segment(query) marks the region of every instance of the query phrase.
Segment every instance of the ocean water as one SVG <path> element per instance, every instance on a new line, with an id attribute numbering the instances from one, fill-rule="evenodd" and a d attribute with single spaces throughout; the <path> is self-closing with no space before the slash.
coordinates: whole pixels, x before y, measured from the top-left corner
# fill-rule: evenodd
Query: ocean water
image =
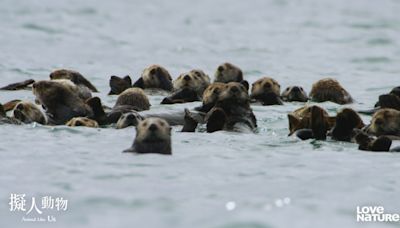
<path id="1" fill-rule="evenodd" d="M 299 103 L 287 103 L 282 106 L 253 106 L 259 125 L 258 134 L 243 134 L 224 132 L 208 133 L 179 133 L 180 127 L 174 127 L 172 136 L 173 156 L 148 155 L 142 156 L 120 153 L 131 145 L 135 132 L 134 127 L 121 130 L 39 126 L 34 124 L 20 126 L 0 125 L 0 227 L 208 227 L 212 228 L 311 227 L 400 227 L 398 223 L 356 223 L 356 206 L 383 206 L 388 213 L 400 213 L 400 158 L 398 154 L 360 152 L 355 144 L 327 141 L 301 141 L 287 136 L 288 130 L 287 113 L 303 105 Z M 314 81 L 329 76 L 338 79 L 357 101 L 347 107 L 367 109 L 373 106 L 379 95 L 400 84 L 400 2 L 395 0 L 368 1 L 364 0 L 316 0 L 186 1 L 182 0 L 170 1 L 153 0 L 147 1 L 84 1 L 72 0 L 60 1 L 40 0 L 22 1 L 0 0 L 0 81 L 2 85 L 31 78 L 45 80 L 54 68 L 68 68 L 78 70 L 96 85 L 105 104 L 113 105 L 117 98 L 108 96 L 108 79 L 112 75 L 139 77 L 145 66 L 156 63 L 166 67 L 174 77 L 193 68 L 200 68 L 211 76 L 219 64 L 230 61 L 243 69 L 245 78 L 251 83 L 263 76 L 271 76 L 280 82 L 281 86 L 300 85 L 309 91 Z M 38 201 L 43 196 L 63 197 L 69 201 L 67 211 L 44 211 L 42 216 L 55 215 L 57 222 L 24 222 L 21 218 L 39 216 L 34 210 L 26 216 L 32 196 Z M 199 102 L 169 106 L 160 106 L 161 96 L 151 96 L 153 110 L 180 110 L 197 106 Z M 26 194 L 26 212 L 10 211 L 10 196 L 14 193 Z M 0 94 L 0 103 L 15 99 L 34 100 L 31 91 L 1 92 Z M 320 104 L 333 114 L 343 107 L 329 102 Z M 363 116 L 366 123 L 371 117 Z"/>

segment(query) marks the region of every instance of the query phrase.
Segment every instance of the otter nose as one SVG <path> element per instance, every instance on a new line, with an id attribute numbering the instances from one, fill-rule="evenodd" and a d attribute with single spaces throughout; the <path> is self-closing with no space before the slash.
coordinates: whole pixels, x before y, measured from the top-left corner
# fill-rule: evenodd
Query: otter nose
<path id="1" fill-rule="evenodd" d="M 189 75 L 185 75 L 184 78 L 185 81 L 190 81 L 191 79 Z"/>
<path id="2" fill-rule="evenodd" d="M 265 85 L 264 83 L 264 88 L 270 88 L 271 86 L 271 84 L 270 83 L 266 83 Z"/>
<path id="3" fill-rule="evenodd" d="M 224 70 L 222 66 L 219 66 L 218 69 L 219 72 L 222 72 Z"/>
<path id="4" fill-rule="evenodd" d="M 300 88 L 296 86 L 295 85 L 292 89 L 292 92 L 300 92 Z"/>
<path id="5" fill-rule="evenodd" d="M 75 126 L 83 126 L 84 125 L 81 121 L 77 121 L 75 124 Z"/>
<path id="6" fill-rule="evenodd" d="M 158 129 L 157 125 L 153 124 L 152 124 L 149 126 L 149 130 L 152 131 L 156 131 Z"/>

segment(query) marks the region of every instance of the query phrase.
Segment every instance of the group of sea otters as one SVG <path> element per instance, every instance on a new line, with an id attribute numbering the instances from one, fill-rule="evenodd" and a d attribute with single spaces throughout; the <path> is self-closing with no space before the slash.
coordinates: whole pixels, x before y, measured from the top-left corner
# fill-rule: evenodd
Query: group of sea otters
<path id="1" fill-rule="evenodd" d="M 308 95 L 301 86 L 290 86 L 282 92 L 279 83 L 271 77 L 263 77 L 251 84 L 251 92 L 249 83 L 244 79 L 242 69 L 230 63 L 224 63 L 217 67 L 213 83 L 210 77 L 201 70 L 196 69 L 182 74 L 174 80 L 166 69 L 159 65 L 151 65 L 144 70 L 140 78 L 133 83 L 130 76 L 120 77 L 112 75 L 109 82 L 110 88 L 109 95 L 118 95 L 117 101 L 112 108 L 102 105 L 101 99 L 91 95 L 99 90 L 80 73 L 72 70 L 63 69 L 52 71 L 49 80 L 37 81 L 30 79 L 22 82 L 11 84 L 0 89 L 5 90 L 31 89 L 36 98 L 35 102 L 20 100 L 13 100 L 0 106 L 0 122 L 9 124 L 36 123 L 44 125 L 60 125 L 93 127 L 112 126 L 118 129 L 136 125 L 136 135 L 132 146 L 123 152 L 171 154 L 171 126 L 182 125 L 182 132 L 195 132 L 201 124 L 209 133 L 217 131 L 256 132 L 257 121 L 250 104 L 258 103 L 264 105 L 281 105 L 285 102 L 306 102 L 310 100 L 316 102 L 330 101 L 339 104 L 348 104 L 353 102 L 351 95 L 333 78 L 322 79 L 313 84 L 311 91 Z M 360 150 L 371 151 L 400 151 L 398 147 L 392 148 L 392 140 L 400 140 L 400 87 L 396 87 L 388 94 L 381 95 L 374 108 L 360 113 L 373 115 L 370 124 L 365 125 L 357 112 L 350 108 L 344 108 L 332 117 L 320 106 L 308 104 L 288 114 L 289 126 L 289 135 L 294 135 L 303 140 L 309 139 L 324 140 L 329 137 L 333 140 L 358 143 Z M 202 101 L 202 105 L 191 110 L 185 109 L 178 112 L 159 113 L 149 112 L 150 106 L 148 94 L 166 94 L 161 104 L 171 104 Z"/>

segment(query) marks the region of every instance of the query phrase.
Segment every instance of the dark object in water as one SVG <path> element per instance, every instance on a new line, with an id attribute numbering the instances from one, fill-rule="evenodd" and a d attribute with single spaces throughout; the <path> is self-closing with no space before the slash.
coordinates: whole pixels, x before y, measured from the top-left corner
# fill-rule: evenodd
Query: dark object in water
<path id="1" fill-rule="evenodd" d="M 35 82 L 33 79 L 30 79 L 26 80 L 22 82 L 13 83 L 1 88 L 0 89 L 1 90 L 19 90 L 26 89 L 27 87 Z"/>

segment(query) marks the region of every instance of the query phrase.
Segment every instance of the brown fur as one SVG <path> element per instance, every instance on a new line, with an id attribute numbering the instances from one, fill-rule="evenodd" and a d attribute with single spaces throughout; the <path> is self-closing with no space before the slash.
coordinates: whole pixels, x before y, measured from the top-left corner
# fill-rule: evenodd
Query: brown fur
<path id="1" fill-rule="evenodd" d="M 131 148 L 124 151 L 125 152 L 149 153 L 172 154 L 171 147 L 171 128 L 169 124 L 163 119 L 157 118 L 147 118 L 139 123 L 136 128 L 136 136 L 133 144 Z"/>
<path id="2" fill-rule="evenodd" d="M 21 122 L 28 123 L 36 122 L 42 124 L 46 124 L 47 122 L 45 114 L 40 110 L 38 106 L 30 102 L 26 101 L 21 101 L 16 104 L 13 110 L 13 117 L 21 121 Z"/>
<path id="3" fill-rule="evenodd" d="M 316 107 L 321 112 L 325 122 L 329 129 L 330 129 L 334 126 L 336 119 L 335 117 L 330 117 L 326 111 L 318 106 L 304 106 L 288 114 L 289 126 L 289 131 L 290 131 L 289 135 L 291 135 L 296 131 L 302 129 L 311 129 L 311 122 L 312 111 L 313 107 Z"/>
<path id="4" fill-rule="evenodd" d="M 173 82 L 174 90 L 180 90 L 186 88 L 188 88 L 196 91 L 200 97 L 201 97 L 204 91 L 210 83 L 210 81 L 209 76 L 204 73 L 203 71 L 199 70 L 192 70 L 192 71 L 182 74 L 176 79 Z"/>
<path id="5" fill-rule="evenodd" d="M 281 96 L 284 101 L 292 102 L 293 101 L 302 102 L 306 102 L 308 101 L 308 97 L 307 94 L 303 88 L 299 86 L 289 86 L 291 87 L 287 87 L 282 93 Z"/>
<path id="6" fill-rule="evenodd" d="M 252 84 L 251 95 L 252 97 L 261 94 L 265 93 L 269 93 L 271 92 L 278 96 L 280 96 L 280 86 L 278 82 L 272 78 L 268 77 L 264 77 L 260 79 L 259 79 Z"/>
<path id="7" fill-rule="evenodd" d="M 36 100 L 46 109 L 46 113 L 50 118 L 52 124 L 65 124 L 69 120 L 74 117 L 82 116 L 86 116 L 91 114 L 91 110 L 79 96 L 79 94 L 69 85 L 55 81 L 38 81 L 33 84 L 33 92 L 36 97 Z"/>
<path id="8" fill-rule="evenodd" d="M 381 109 L 373 115 L 371 122 L 371 124 L 366 128 L 367 132 L 376 136 L 387 135 L 393 135 L 400 136 L 400 111 L 398 111 L 394 109 Z"/>
<path id="9" fill-rule="evenodd" d="M 76 117 L 74 118 L 73 118 L 66 123 L 67 126 L 73 127 L 82 126 L 94 128 L 98 128 L 99 127 L 98 123 L 94 120 L 90 119 L 86 117 Z"/>
<path id="10" fill-rule="evenodd" d="M 133 87 L 139 87 L 143 89 L 153 88 L 157 88 L 170 91 L 173 89 L 172 82 L 172 78 L 168 71 L 163 67 L 159 65 L 152 65 L 146 68 L 145 68 L 141 76 L 141 79 L 134 83 Z"/>
<path id="11" fill-rule="evenodd" d="M 66 79 L 71 81 L 75 84 L 79 86 L 82 85 L 86 87 L 92 91 L 93 92 L 98 92 L 97 88 L 88 80 L 81 74 L 79 72 L 71 70 L 63 69 L 57 69 L 59 70 L 55 70 L 50 74 L 50 78 L 51 80 L 62 79 Z"/>
<path id="12" fill-rule="evenodd" d="M 241 82 L 243 79 L 243 74 L 242 70 L 238 67 L 230 63 L 224 63 L 219 66 L 218 67 L 215 73 L 215 77 L 214 82 L 220 82 L 224 83 L 233 82 Z"/>
<path id="13" fill-rule="evenodd" d="M 354 102 L 350 94 L 341 86 L 337 80 L 330 78 L 325 78 L 327 79 L 322 79 L 313 84 L 312 89 L 310 93 L 310 97 L 313 101 L 317 102 L 321 102 L 330 101 L 339 104 L 346 104 Z"/>
<path id="14" fill-rule="evenodd" d="M 216 82 L 214 82 L 207 87 L 203 93 L 203 97 L 202 100 L 203 105 L 214 104 L 216 103 L 220 94 L 226 87 L 224 83 Z"/>
<path id="15" fill-rule="evenodd" d="M 138 88 L 129 88 L 120 94 L 116 102 L 115 106 L 120 106 L 124 105 L 136 107 L 137 112 L 138 111 L 149 110 L 151 105 L 147 96 L 142 89 Z"/>

